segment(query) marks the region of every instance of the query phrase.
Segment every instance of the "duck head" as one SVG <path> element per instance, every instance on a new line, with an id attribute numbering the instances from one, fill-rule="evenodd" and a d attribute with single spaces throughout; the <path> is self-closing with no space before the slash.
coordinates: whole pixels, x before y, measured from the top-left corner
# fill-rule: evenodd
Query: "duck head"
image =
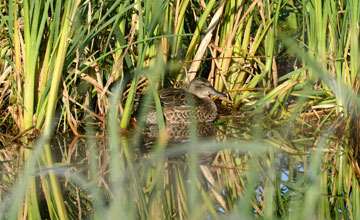
<path id="1" fill-rule="evenodd" d="M 208 80 L 204 78 L 194 78 L 190 83 L 188 86 L 188 91 L 194 94 L 200 98 L 208 98 L 210 94 L 211 95 L 215 95 L 221 97 L 225 97 L 227 96 L 222 93 L 221 93 L 214 89 Z"/>

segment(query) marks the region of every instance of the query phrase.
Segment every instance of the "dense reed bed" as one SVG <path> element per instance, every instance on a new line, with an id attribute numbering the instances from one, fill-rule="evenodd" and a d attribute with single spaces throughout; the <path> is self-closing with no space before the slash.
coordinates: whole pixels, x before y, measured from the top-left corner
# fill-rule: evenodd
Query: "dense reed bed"
<path id="1" fill-rule="evenodd" d="M 311 0 L 252 0 L 166 0 L 143 1 L 139 0 L 90 1 L 70 0 L 58 1 L 2 0 L 0 4 L 0 129 L 0 167 L 0 219 L 11 219 L 174 219 L 248 219 L 253 218 L 276 219 L 359 219 L 360 217 L 358 92 L 359 88 L 359 1 Z M 196 76 L 207 77 L 218 91 L 229 94 L 227 98 L 216 100 L 221 114 L 214 127 L 216 134 L 213 138 L 199 138 L 202 127 L 191 124 L 187 142 L 170 144 L 168 129 L 164 122 L 158 92 L 161 87 L 182 87 Z M 145 103 L 154 101 L 159 120 L 158 133 L 150 149 L 141 142 L 145 123 L 132 121 L 136 96 L 146 91 Z M 149 110 L 147 105 L 141 105 L 139 111 L 142 116 Z"/>

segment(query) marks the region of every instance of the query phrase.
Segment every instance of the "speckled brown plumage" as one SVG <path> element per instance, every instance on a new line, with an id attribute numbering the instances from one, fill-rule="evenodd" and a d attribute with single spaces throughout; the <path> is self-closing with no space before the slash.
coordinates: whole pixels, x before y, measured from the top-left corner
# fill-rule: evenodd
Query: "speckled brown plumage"
<path id="1" fill-rule="evenodd" d="M 164 118 L 167 124 L 182 124 L 189 123 L 192 121 L 196 121 L 202 123 L 207 122 L 211 122 L 215 120 L 217 116 L 217 108 L 213 100 L 209 97 L 211 94 L 224 97 L 225 95 L 215 90 L 207 80 L 203 78 L 196 78 L 191 81 L 187 89 L 163 89 L 159 90 L 159 96 L 162 106 Z M 155 108 L 152 108 L 147 115 L 145 120 L 147 124 L 158 124 L 157 116 Z"/>

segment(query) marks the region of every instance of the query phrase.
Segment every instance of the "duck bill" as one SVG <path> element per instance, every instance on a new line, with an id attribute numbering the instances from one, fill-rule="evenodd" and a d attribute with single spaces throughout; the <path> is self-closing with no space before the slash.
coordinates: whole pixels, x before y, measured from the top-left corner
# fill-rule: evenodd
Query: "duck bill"
<path id="1" fill-rule="evenodd" d="M 226 97 L 226 95 L 218 91 L 213 88 L 211 88 L 210 93 L 210 94 L 215 95 L 221 97 Z"/>

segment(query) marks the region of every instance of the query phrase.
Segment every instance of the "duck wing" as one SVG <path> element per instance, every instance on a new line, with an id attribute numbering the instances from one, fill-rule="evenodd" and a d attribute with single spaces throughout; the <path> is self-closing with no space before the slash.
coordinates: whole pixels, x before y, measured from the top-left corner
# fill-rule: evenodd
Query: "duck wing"
<path id="1" fill-rule="evenodd" d="M 187 90 L 177 88 L 175 89 L 166 88 L 164 89 L 159 90 L 159 97 L 163 107 L 172 107 L 187 106 L 196 105 L 196 103 L 200 102 L 200 98 L 199 98 L 195 95 L 186 91 Z"/>

